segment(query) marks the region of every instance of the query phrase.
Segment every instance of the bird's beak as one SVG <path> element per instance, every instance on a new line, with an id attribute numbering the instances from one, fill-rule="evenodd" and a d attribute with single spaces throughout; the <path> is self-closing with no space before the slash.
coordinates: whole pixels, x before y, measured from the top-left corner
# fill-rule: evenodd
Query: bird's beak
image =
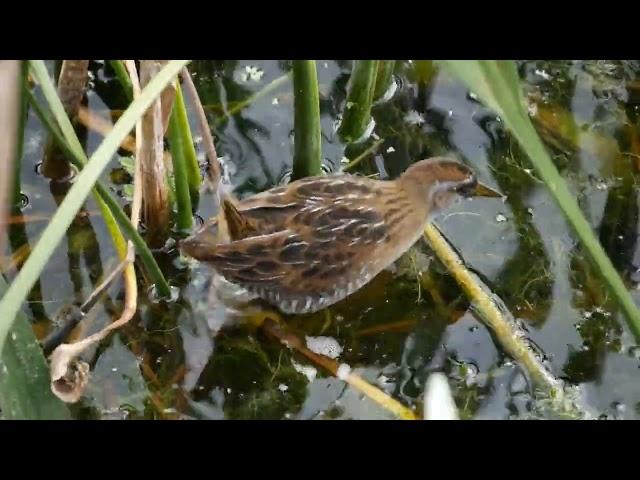
<path id="1" fill-rule="evenodd" d="M 500 198 L 504 199 L 506 196 L 493 189 L 479 182 L 478 182 L 475 187 L 470 193 L 470 197 L 483 197 Z"/>

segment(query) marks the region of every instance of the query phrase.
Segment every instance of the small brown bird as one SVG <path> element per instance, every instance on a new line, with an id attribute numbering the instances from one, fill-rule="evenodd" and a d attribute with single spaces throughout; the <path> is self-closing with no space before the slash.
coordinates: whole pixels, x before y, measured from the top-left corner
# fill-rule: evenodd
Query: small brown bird
<path id="1" fill-rule="evenodd" d="M 432 158 L 414 163 L 397 180 L 383 181 L 349 175 L 318 176 L 299 180 L 282 187 L 274 188 L 234 204 L 228 198 L 222 202 L 221 214 L 203 227 L 201 231 L 181 243 L 182 250 L 188 255 L 211 264 L 216 271 L 229 281 L 243 287 L 286 313 L 312 313 L 338 302 L 362 287 L 395 261 L 419 239 L 426 224 L 434 214 L 447 206 L 457 195 L 501 197 L 498 193 L 479 183 L 471 170 L 459 162 L 444 158 Z"/>

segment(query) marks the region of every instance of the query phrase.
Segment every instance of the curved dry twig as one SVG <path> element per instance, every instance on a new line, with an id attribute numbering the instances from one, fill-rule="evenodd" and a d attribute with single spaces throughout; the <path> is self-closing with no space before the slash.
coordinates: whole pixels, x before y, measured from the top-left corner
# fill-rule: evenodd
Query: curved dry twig
<path id="1" fill-rule="evenodd" d="M 130 241 L 126 244 L 116 242 L 116 249 L 120 257 L 128 262 L 124 270 L 125 306 L 119 318 L 100 331 L 78 342 L 58 346 L 50 356 L 51 366 L 51 389 L 62 400 L 69 403 L 73 403 L 79 400 L 87 385 L 89 377 L 89 366 L 84 362 L 76 362 L 75 358 L 88 347 L 102 340 L 113 330 L 119 328 L 130 321 L 137 311 L 137 300 L 138 292 L 136 275 L 134 265 L 135 255 L 134 244 Z M 131 212 L 131 222 L 136 228 L 139 222 L 142 198 L 140 161 L 135 161 L 136 168 L 134 182 L 134 194 Z M 140 95 L 140 85 L 135 65 L 132 60 L 127 60 L 125 63 L 131 77 L 135 99 Z M 136 123 L 136 138 L 141 139 L 142 119 Z M 140 153 L 139 139 L 136 146 L 136 154 Z"/>

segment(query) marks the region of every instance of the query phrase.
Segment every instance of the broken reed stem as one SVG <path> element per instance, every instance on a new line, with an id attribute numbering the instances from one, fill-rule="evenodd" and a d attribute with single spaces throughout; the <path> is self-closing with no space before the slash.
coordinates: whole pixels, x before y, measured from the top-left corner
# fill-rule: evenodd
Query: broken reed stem
<path id="1" fill-rule="evenodd" d="M 221 171 L 215 147 L 213 138 L 202 103 L 187 67 L 184 67 L 181 73 L 181 77 L 186 91 L 189 96 L 196 115 L 203 140 L 208 164 L 207 172 L 212 185 L 216 194 L 220 194 L 219 184 L 221 177 Z"/>
<path id="2" fill-rule="evenodd" d="M 262 325 L 263 330 L 269 335 L 277 339 L 285 346 L 292 348 L 316 364 L 329 371 L 331 374 L 344 381 L 399 418 L 405 420 L 418 420 L 417 415 L 410 409 L 406 407 L 379 389 L 367 382 L 359 376 L 351 371 L 351 368 L 345 364 L 340 365 L 332 359 L 315 353 L 308 349 L 298 337 L 281 329 L 277 322 L 270 318 L 266 318 Z"/>
<path id="3" fill-rule="evenodd" d="M 0 251 L 4 251 L 5 235 L 4 228 L 9 211 L 14 183 L 13 179 L 14 171 L 13 165 L 16 160 L 17 142 L 16 136 L 19 130 L 21 97 L 21 65 L 19 61 L 9 60 L 0 61 L 0 106 L 0 137 L 2 141 L 0 145 Z"/>
<path id="4" fill-rule="evenodd" d="M 135 161 L 140 163 L 142 170 L 143 216 L 145 225 L 147 229 L 147 242 L 154 247 L 159 247 L 163 245 L 169 236 L 170 212 L 170 201 L 169 186 L 167 182 L 166 168 L 164 164 L 164 143 L 163 100 L 159 96 L 153 102 L 151 106 L 142 116 L 142 136 L 136 138 L 136 142 L 142 142 L 142 147 Z M 155 77 L 162 67 L 162 61 L 152 60 L 141 60 L 140 65 L 140 72 L 139 77 L 141 86 L 145 86 Z"/>
<path id="5" fill-rule="evenodd" d="M 506 353 L 516 360 L 532 379 L 536 387 L 540 388 L 553 399 L 562 400 L 563 394 L 563 384 L 546 369 L 527 342 L 525 334 L 517 326 L 512 318 L 506 318 L 501 310 L 497 305 L 493 294 L 491 294 L 480 284 L 479 279 L 470 272 L 436 227 L 432 224 L 428 224 L 424 231 L 425 238 L 439 259 L 453 276 L 470 300 L 472 305 L 484 322 L 494 333 Z"/>
<path id="6" fill-rule="evenodd" d="M 74 123 L 83 97 L 85 92 L 85 88 L 88 81 L 88 72 L 89 60 L 63 60 L 57 86 L 57 94 L 69 119 Z M 68 159 L 58 151 L 54 143 L 50 142 L 44 156 L 41 168 L 43 175 L 50 179 L 59 180 L 69 177 L 72 172 L 70 164 Z"/>
<path id="7" fill-rule="evenodd" d="M 83 97 L 85 92 L 85 88 L 88 82 L 88 72 L 89 60 L 64 60 L 58 82 L 58 92 L 66 113 L 72 121 L 75 119 Z"/>

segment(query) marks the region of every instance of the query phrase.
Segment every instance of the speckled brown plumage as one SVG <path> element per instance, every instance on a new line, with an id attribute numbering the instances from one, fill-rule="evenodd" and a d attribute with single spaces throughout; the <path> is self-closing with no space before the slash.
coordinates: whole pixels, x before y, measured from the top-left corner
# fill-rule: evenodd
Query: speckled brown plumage
<path id="1" fill-rule="evenodd" d="M 395 181 L 383 181 L 348 175 L 338 175 L 306 178 L 259 194 L 234 204 L 227 199 L 223 204 L 223 222 L 213 219 L 199 233 L 182 242 L 182 250 L 196 259 L 207 262 L 229 281 L 240 285 L 287 313 L 307 313 L 319 310 L 341 300 L 360 288 L 396 260 L 418 240 L 431 213 L 445 206 L 458 193 L 471 195 L 478 184 L 473 173 L 465 165 L 446 159 L 438 158 L 417 162 Z"/>

